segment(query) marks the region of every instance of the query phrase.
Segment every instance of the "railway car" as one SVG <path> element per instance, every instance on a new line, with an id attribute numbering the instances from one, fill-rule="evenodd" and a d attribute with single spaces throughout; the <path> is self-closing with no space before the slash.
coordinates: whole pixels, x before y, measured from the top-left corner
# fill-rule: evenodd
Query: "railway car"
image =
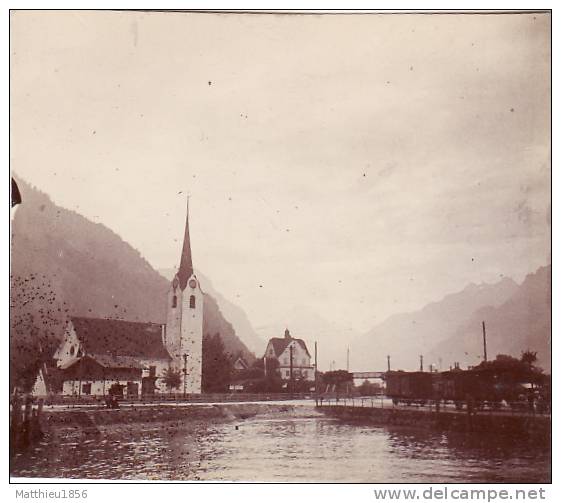
<path id="1" fill-rule="evenodd" d="M 385 374 L 386 388 L 386 394 L 396 405 L 400 403 L 410 404 L 414 403 L 422 405 L 433 398 L 433 374 L 428 372 L 421 372 L 389 371 Z"/>
<path id="2" fill-rule="evenodd" d="M 385 374 L 386 394 L 394 403 L 417 404 L 423 405 L 429 401 L 454 403 L 459 410 L 465 407 L 482 408 L 499 408 L 506 406 L 516 410 L 534 409 L 547 410 L 550 397 L 548 393 L 548 378 L 540 371 L 523 364 L 514 358 L 502 356 L 491 362 L 484 362 L 477 366 L 466 370 L 458 368 L 442 372 L 421 372 L 389 371 Z"/>
<path id="3" fill-rule="evenodd" d="M 499 408 L 504 404 L 508 404 L 511 408 L 515 408 L 521 403 L 527 402 L 529 393 L 525 385 L 525 380 L 517 373 L 507 369 L 481 365 L 472 369 L 466 370 L 456 369 L 439 373 L 435 379 L 434 387 L 435 397 L 441 400 L 454 402 L 459 409 L 468 404 L 476 408 Z"/>

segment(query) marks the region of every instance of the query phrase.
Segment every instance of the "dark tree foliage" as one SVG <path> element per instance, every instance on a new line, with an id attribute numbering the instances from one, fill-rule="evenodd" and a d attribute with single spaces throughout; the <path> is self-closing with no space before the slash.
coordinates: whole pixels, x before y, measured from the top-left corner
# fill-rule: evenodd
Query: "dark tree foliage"
<path id="1" fill-rule="evenodd" d="M 322 387 L 323 391 L 334 391 L 338 394 L 342 393 L 349 394 L 353 387 L 353 380 L 352 375 L 350 372 L 343 370 L 337 370 L 333 371 L 329 371 L 322 374 Z"/>
<path id="2" fill-rule="evenodd" d="M 173 368 L 169 368 L 164 370 L 163 382 L 168 390 L 178 390 L 181 385 L 181 375 L 180 371 L 172 369 Z"/>
<path id="3" fill-rule="evenodd" d="M 38 274 L 30 274 L 26 276 L 15 275 L 10 278 L 10 368 L 10 389 L 18 388 L 26 392 L 30 391 L 34 383 L 41 364 L 49 362 L 62 339 L 67 321 L 68 309 L 65 303 L 60 300 L 55 289 L 47 276 Z"/>
<path id="4" fill-rule="evenodd" d="M 252 376 L 246 383 L 246 391 L 260 393 L 277 393 L 283 391 L 283 383 L 278 369 L 279 365 L 278 361 L 273 358 L 267 358 L 265 362 L 262 358 L 255 361 L 251 369 L 248 369 L 248 375 Z"/>
<path id="5" fill-rule="evenodd" d="M 343 370 L 336 370 L 334 371 L 328 371 L 323 374 L 323 381 L 327 384 L 335 384 L 352 383 L 353 380 L 352 375 L 350 372 Z"/>
<path id="6" fill-rule="evenodd" d="M 381 386 L 376 383 L 372 383 L 368 380 L 366 380 L 358 387 L 358 391 L 361 396 L 374 396 L 378 395 L 381 391 Z"/>
<path id="7" fill-rule="evenodd" d="M 212 336 L 208 335 L 203 336 L 202 357 L 202 391 L 206 393 L 213 393 L 227 392 L 233 372 L 233 363 L 231 357 L 226 351 L 222 339 L 218 333 Z"/>
<path id="8" fill-rule="evenodd" d="M 537 352 L 528 350 L 522 352 L 520 359 L 520 361 L 529 367 L 532 368 L 537 360 Z"/>

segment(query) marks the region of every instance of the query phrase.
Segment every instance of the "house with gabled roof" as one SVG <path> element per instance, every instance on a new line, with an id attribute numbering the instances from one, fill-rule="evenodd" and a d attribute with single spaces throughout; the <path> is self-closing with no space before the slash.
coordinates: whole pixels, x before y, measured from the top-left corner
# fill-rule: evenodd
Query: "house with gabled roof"
<path id="1" fill-rule="evenodd" d="M 278 371 L 282 379 L 286 381 L 293 379 L 303 379 L 309 381 L 313 381 L 315 377 L 314 367 L 311 363 L 311 357 L 304 340 L 292 337 L 287 328 L 283 338 L 271 338 L 268 343 L 265 351 L 264 358 L 265 372 L 267 372 L 267 361 L 276 361 L 278 365 Z"/>
<path id="2" fill-rule="evenodd" d="M 54 355 L 58 368 L 64 373 L 62 391 L 64 395 L 85 395 L 102 396 L 110 393 L 126 396 L 137 396 L 141 393 L 150 394 L 162 387 L 161 378 L 172 360 L 165 345 L 165 325 L 150 323 L 143 323 L 112 319 L 102 319 L 79 317 L 71 317 L 67 325 L 63 341 Z"/>

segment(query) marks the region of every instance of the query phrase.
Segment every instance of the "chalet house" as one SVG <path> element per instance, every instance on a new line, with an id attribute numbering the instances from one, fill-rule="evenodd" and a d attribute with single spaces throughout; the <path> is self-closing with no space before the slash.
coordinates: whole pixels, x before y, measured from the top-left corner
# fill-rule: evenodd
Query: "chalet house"
<path id="1" fill-rule="evenodd" d="M 62 372 L 62 391 L 63 395 L 86 396 L 99 396 L 114 394 L 126 397 L 135 397 L 141 394 L 150 394 L 164 387 L 161 381 L 164 371 L 170 366 L 171 358 L 165 346 L 165 326 L 159 324 L 132 322 L 119 320 L 72 317 L 67 325 L 63 341 L 54 356 L 57 366 Z"/>
<path id="2" fill-rule="evenodd" d="M 315 377 L 314 367 L 311 363 L 311 357 L 309 353 L 304 340 L 292 337 L 286 328 L 284 338 L 271 338 L 268 343 L 265 351 L 264 358 L 265 372 L 267 372 L 267 360 L 275 359 L 278 363 L 278 370 L 282 379 L 288 381 L 291 377 L 295 379 L 302 378 L 308 381 L 313 381 Z"/>

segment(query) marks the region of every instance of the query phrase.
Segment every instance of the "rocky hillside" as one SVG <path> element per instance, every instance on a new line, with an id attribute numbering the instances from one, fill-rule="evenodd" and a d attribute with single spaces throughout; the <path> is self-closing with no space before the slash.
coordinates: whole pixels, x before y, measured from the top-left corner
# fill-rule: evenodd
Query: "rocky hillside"
<path id="1" fill-rule="evenodd" d="M 539 268 L 535 273 L 527 276 L 521 285 L 507 301 L 497 307 L 487 306 L 476 311 L 467 322 L 460 326 L 452 336 L 434 348 L 429 357 L 433 359 L 441 358 L 446 361 L 462 360 L 470 364 L 480 363 L 482 356 L 482 330 L 481 321 L 485 321 L 486 327 L 488 358 L 493 359 L 498 353 L 520 356 L 521 352 L 526 350 L 537 351 L 538 364 L 547 371 L 551 371 L 551 266 Z"/>
<path id="2" fill-rule="evenodd" d="M 416 312 L 394 315 L 363 336 L 354 341 L 351 347 L 356 359 L 356 366 L 368 370 L 382 370 L 386 368 L 386 355 L 391 355 L 392 368 L 410 370 L 419 368 L 419 355 L 423 355 L 426 368 L 432 363 L 447 368 L 455 361 L 459 361 L 463 366 L 479 363 L 483 355 L 481 321 L 485 320 L 488 334 L 488 357 L 493 358 L 498 352 L 518 356 L 521 350 L 529 349 L 538 352 L 539 363 L 547 369 L 549 365 L 551 328 L 551 298 L 550 267 L 545 267 L 528 276 L 521 286 L 506 278 L 495 284 L 469 285 L 460 292 L 446 296 L 440 301 L 429 304 Z"/>

